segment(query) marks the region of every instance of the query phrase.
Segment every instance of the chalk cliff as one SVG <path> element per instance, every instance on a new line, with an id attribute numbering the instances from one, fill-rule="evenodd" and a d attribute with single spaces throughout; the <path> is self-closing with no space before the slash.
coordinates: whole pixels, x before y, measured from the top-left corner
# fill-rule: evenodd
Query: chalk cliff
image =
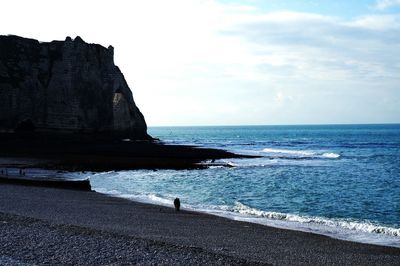
<path id="1" fill-rule="evenodd" d="M 145 120 L 141 112 L 135 104 L 132 94 L 123 75 L 113 60 L 113 46 L 106 48 L 100 45 L 86 43 L 79 37 L 72 39 L 68 37 L 63 41 L 41 42 L 16 36 L 0 36 L 0 132 L 28 131 L 58 133 L 92 133 L 117 137 L 136 139 L 148 138 Z"/>

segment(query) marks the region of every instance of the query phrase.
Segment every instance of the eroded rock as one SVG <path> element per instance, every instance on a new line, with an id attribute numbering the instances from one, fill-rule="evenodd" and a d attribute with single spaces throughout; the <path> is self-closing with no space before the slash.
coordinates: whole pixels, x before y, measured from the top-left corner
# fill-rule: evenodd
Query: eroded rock
<path id="1" fill-rule="evenodd" d="M 15 130 L 28 129 L 38 132 L 69 133 L 86 133 L 107 134 L 124 138 L 137 139 L 147 138 L 147 129 L 144 117 L 135 104 L 132 94 L 124 77 L 118 67 L 114 65 L 113 57 L 114 51 L 113 47 L 106 48 L 100 45 L 86 43 L 79 36 L 72 40 L 69 36 L 63 41 L 41 42 L 16 36 L 0 36 L 0 132 L 14 132 Z"/>

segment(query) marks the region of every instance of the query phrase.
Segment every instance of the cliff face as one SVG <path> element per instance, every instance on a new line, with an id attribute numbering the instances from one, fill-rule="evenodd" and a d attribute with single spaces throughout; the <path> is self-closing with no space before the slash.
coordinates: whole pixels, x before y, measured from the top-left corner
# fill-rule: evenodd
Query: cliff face
<path id="1" fill-rule="evenodd" d="M 14 132 L 19 130 L 45 132 L 95 133 L 134 139 L 148 138 L 146 124 L 142 114 L 135 104 L 130 90 L 119 68 L 113 64 L 113 49 L 110 45 L 108 49 L 96 44 L 87 44 L 79 36 L 73 40 L 69 37 L 64 41 L 54 41 L 47 43 L 41 43 L 36 40 L 13 36 L 0 36 L 0 131 Z"/>

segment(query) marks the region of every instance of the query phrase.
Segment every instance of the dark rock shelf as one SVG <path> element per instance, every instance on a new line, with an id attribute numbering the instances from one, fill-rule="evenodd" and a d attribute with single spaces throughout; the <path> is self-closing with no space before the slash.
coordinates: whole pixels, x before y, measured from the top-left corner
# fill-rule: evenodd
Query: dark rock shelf
<path id="1" fill-rule="evenodd" d="M 89 180 L 49 180 L 37 178 L 36 179 L 24 178 L 20 178 L 4 176 L 0 176 L 0 184 L 11 184 L 18 185 L 33 186 L 48 187 L 66 189 L 78 190 L 87 191 L 91 191 L 91 186 Z"/>

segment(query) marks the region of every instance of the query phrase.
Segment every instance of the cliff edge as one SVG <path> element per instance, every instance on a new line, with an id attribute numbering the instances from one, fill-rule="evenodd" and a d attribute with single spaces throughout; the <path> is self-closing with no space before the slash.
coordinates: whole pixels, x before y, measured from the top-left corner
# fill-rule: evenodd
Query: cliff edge
<path id="1" fill-rule="evenodd" d="M 16 36 L 0 36 L 0 132 L 16 132 L 20 131 L 29 132 L 95 134 L 121 138 L 140 139 L 148 139 L 146 123 L 144 117 L 136 105 L 129 87 L 122 73 L 114 63 L 113 57 L 114 53 L 112 45 L 108 49 L 100 45 L 86 43 L 79 36 L 72 40 L 69 36 L 63 41 L 41 42 Z"/>

